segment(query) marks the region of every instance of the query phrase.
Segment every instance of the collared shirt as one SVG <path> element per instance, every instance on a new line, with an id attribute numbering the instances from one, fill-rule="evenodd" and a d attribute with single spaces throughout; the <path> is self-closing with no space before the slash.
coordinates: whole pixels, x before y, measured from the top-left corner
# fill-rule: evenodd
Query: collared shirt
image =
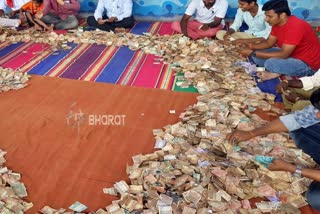
<path id="1" fill-rule="evenodd" d="M 310 76 L 299 78 L 302 82 L 303 86 L 303 89 L 307 91 L 308 90 L 310 90 L 316 87 L 320 87 L 320 69 L 312 76 Z"/>
<path id="2" fill-rule="evenodd" d="M 13 7 L 10 9 L 13 11 L 21 10 L 19 9 L 26 3 L 30 1 L 31 0 L 13 0 Z M 6 0 L 0 0 L 0 10 L 8 11 L 9 7 Z"/>
<path id="3" fill-rule="evenodd" d="M 320 119 L 318 118 L 317 117 L 317 113 L 320 111 L 311 105 L 309 105 L 302 110 L 293 112 L 293 113 L 284 116 L 280 116 L 280 118 L 279 118 L 289 131 L 293 131 L 302 128 L 306 128 L 316 124 L 320 122 Z"/>
<path id="4" fill-rule="evenodd" d="M 215 17 L 222 18 L 222 19 L 225 17 L 228 7 L 228 2 L 225 0 L 216 0 L 215 4 L 209 9 L 207 9 L 202 0 L 192 0 L 188 6 L 186 10 L 185 14 L 191 16 L 195 14 L 195 20 L 199 21 L 200 23 L 207 24 L 213 22 Z M 223 19 L 221 23 L 224 25 L 224 21 Z"/>
<path id="5" fill-rule="evenodd" d="M 78 13 L 80 9 L 80 3 L 76 0 L 65 0 L 63 5 L 58 4 L 56 0 L 45 0 L 44 3 L 43 10 L 42 8 L 43 15 L 47 15 L 49 12 L 53 13 L 57 15 L 62 19 L 64 20 L 69 16 L 78 14 Z"/>
<path id="6" fill-rule="evenodd" d="M 97 7 L 94 13 L 94 16 L 97 21 L 100 17 L 101 19 L 105 13 L 109 18 L 114 17 L 115 17 L 119 20 L 116 21 L 120 21 L 123 20 L 123 19 L 131 16 L 132 14 L 132 4 L 133 6 L 132 0 L 99 0 L 98 3 Z"/>
<path id="7" fill-rule="evenodd" d="M 257 37 L 262 37 L 266 39 L 267 39 L 271 31 L 271 27 L 265 20 L 265 14 L 263 10 L 262 12 L 262 6 L 258 4 L 258 10 L 257 15 L 253 17 L 249 11 L 244 12 L 239 8 L 237 11 L 233 24 L 229 27 L 236 31 L 238 31 L 244 21 L 247 24 L 249 28 L 245 32 L 249 34 L 253 35 Z"/>

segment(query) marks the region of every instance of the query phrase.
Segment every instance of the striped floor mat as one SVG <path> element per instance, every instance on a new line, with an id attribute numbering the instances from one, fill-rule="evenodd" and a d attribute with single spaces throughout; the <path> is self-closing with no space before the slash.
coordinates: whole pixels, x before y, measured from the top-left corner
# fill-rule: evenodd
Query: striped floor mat
<path id="1" fill-rule="evenodd" d="M 153 88 L 182 91 L 190 91 L 195 92 L 194 88 L 182 89 L 175 85 L 175 73 L 170 65 L 162 64 L 154 64 L 156 56 L 144 53 L 140 51 L 132 51 L 125 47 L 107 47 L 103 45 L 91 44 L 69 44 L 72 49 L 55 52 L 52 52 L 47 45 L 38 43 L 18 43 L 12 44 L 7 42 L 0 44 L 0 66 L 19 70 L 32 74 L 74 79 L 80 80 L 102 82 L 116 84 Z M 131 33 L 142 35 L 145 32 L 162 35 L 172 35 L 171 23 L 167 22 L 139 22 L 131 29 Z"/>

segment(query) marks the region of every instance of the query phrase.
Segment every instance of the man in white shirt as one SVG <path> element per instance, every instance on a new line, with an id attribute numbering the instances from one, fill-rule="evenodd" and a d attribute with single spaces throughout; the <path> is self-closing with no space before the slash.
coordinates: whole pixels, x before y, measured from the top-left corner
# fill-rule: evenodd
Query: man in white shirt
<path id="1" fill-rule="evenodd" d="M 309 76 L 298 78 L 300 79 L 292 80 L 285 80 L 280 83 L 276 88 L 279 93 L 283 94 L 283 99 L 285 107 L 285 109 L 291 109 L 291 111 L 295 111 L 303 109 L 305 106 L 310 105 L 310 103 L 309 99 L 312 93 L 320 87 L 320 68 L 313 76 Z"/>
<path id="2" fill-rule="evenodd" d="M 93 16 L 89 16 L 87 19 L 87 23 L 89 27 L 97 28 L 104 31 L 121 31 L 125 28 L 131 28 L 134 24 L 134 20 L 132 16 L 132 4 L 133 6 L 132 0 L 98 0 L 98 4 Z"/>
<path id="3" fill-rule="evenodd" d="M 188 6 L 185 13 L 180 22 L 172 22 L 172 28 L 173 30 L 183 34 L 183 35 L 191 38 L 195 40 L 199 38 L 210 37 L 215 36 L 217 31 L 222 29 L 224 25 L 224 21 L 223 20 L 226 14 L 228 7 L 228 2 L 225 0 L 192 0 Z M 195 16 L 194 20 L 190 21 L 189 20 L 194 14 Z"/>
<path id="4" fill-rule="evenodd" d="M 268 38 L 271 31 L 271 27 L 265 20 L 266 17 L 261 5 L 257 4 L 257 0 L 239 0 L 239 9 L 238 9 L 233 23 L 228 31 L 223 31 L 225 30 L 218 31 L 216 37 L 220 40 L 238 40 L 244 42 L 258 42 Z M 244 32 L 237 32 L 243 23 L 244 21 L 248 25 L 248 29 Z"/>

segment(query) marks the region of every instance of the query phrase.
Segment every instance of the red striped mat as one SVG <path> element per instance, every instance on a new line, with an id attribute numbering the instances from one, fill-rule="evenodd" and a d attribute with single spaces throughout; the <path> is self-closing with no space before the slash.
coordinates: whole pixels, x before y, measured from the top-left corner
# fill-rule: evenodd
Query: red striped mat
<path id="1" fill-rule="evenodd" d="M 123 47 L 104 47 L 94 44 L 85 44 L 73 45 L 71 50 L 67 51 L 60 51 L 59 54 L 53 53 L 47 45 L 31 42 L 19 44 L 12 44 L 5 42 L 0 45 L 0 66 L 19 70 L 33 74 L 43 75 L 55 77 L 63 77 L 88 81 L 95 81 L 142 87 L 167 89 L 172 90 L 174 81 L 174 72 L 170 65 L 154 63 L 156 56 L 137 51 L 133 52 L 129 50 L 124 50 Z M 130 32 L 141 34 L 144 32 L 149 32 L 153 34 L 165 35 L 167 34 L 172 35 L 171 23 L 161 22 L 155 22 L 151 23 L 137 23 Z M 117 65 L 118 60 L 126 62 L 122 67 Z M 96 54 L 91 61 L 88 59 L 92 54 Z M 9 51 L 11 45 L 16 45 L 17 47 Z"/>

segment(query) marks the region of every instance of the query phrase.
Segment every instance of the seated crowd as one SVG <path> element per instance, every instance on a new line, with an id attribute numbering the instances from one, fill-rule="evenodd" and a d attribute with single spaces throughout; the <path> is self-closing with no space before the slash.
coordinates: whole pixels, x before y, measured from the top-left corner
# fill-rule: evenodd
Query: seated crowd
<path id="1" fill-rule="evenodd" d="M 207 37 L 215 37 L 220 40 L 231 42 L 240 47 L 240 53 L 245 57 L 251 57 L 256 65 L 265 69 L 258 74 L 262 82 L 268 80 L 282 76 L 291 76 L 292 80 L 282 80 L 275 90 L 282 94 L 286 109 L 291 109 L 293 113 L 281 117 L 260 128 L 247 132 L 235 131 L 228 136 L 229 141 L 238 142 L 247 140 L 256 136 L 279 132 L 288 132 L 295 141 L 296 145 L 320 164 L 320 111 L 320 42 L 313 29 L 306 21 L 302 20 L 291 14 L 287 0 L 269 0 L 263 5 L 258 4 L 256 0 L 239 0 L 239 6 L 234 21 L 226 31 L 224 19 L 228 8 L 228 0 L 191 0 L 181 20 L 172 23 L 172 29 L 194 40 Z M 70 29 L 78 27 L 78 21 L 77 17 L 80 7 L 79 0 L 0 0 L 0 26 L 16 26 L 23 25 L 34 26 L 37 30 Z M 125 29 L 133 27 L 134 21 L 132 14 L 132 0 L 99 0 L 94 15 L 87 18 L 87 25 L 93 29 L 99 29 L 105 31 L 123 32 Z M 320 170 L 303 168 L 281 160 L 274 160 L 269 166 L 269 170 L 287 171 L 307 177 L 313 180 L 307 193 L 307 200 L 313 208 L 320 210 Z M 243 32 L 238 31 L 244 22 L 249 28 Z M 9 14 L 5 14 L 8 8 L 12 10 Z"/>

